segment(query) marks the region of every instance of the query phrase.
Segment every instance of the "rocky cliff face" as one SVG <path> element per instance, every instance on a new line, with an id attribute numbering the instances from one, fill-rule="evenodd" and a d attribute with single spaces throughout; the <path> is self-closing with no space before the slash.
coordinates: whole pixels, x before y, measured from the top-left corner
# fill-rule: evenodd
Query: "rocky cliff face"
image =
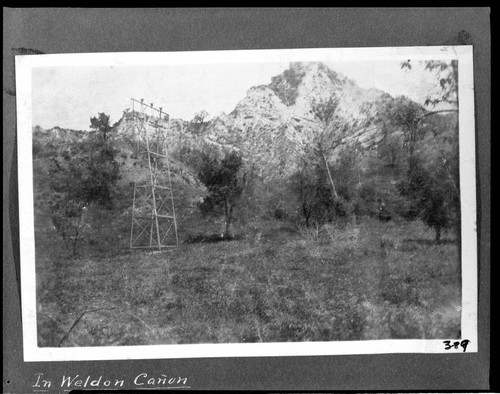
<path id="1" fill-rule="evenodd" d="M 394 98 L 380 90 L 360 88 L 355 82 L 336 73 L 321 63 L 292 63 L 289 69 L 277 76 L 273 77 L 270 84 L 250 88 L 245 96 L 230 114 L 213 119 L 205 128 L 202 137 L 206 143 L 235 148 L 241 150 L 247 160 L 258 167 L 262 173 L 282 175 L 294 170 L 297 160 L 320 136 L 327 141 L 344 138 L 346 143 L 359 142 L 366 148 L 373 146 L 380 139 L 381 129 L 377 124 L 382 107 Z"/>
<path id="2" fill-rule="evenodd" d="M 253 167 L 264 178 L 288 175 L 295 170 L 298 160 L 321 138 L 323 142 L 340 141 L 345 144 L 358 143 L 365 149 L 375 146 L 381 137 L 381 114 L 385 105 L 394 100 L 391 96 L 377 89 L 363 89 L 353 81 L 337 73 L 321 63 L 293 63 L 283 73 L 272 78 L 270 84 L 251 87 L 230 114 L 220 115 L 206 122 L 195 123 L 179 119 L 170 119 L 165 134 L 170 151 L 174 152 L 184 149 L 202 150 L 208 147 L 218 150 L 233 149 L 241 151 L 246 164 Z M 116 147 L 134 158 L 144 144 L 144 135 L 137 130 L 130 114 L 125 112 L 123 117 L 114 126 Z M 40 137 L 64 141 L 76 137 L 56 127 L 47 132 L 38 132 Z M 127 161 L 125 165 L 132 168 L 133 164 Z M 329 153 L 333 159 L 335 151 Z"/>

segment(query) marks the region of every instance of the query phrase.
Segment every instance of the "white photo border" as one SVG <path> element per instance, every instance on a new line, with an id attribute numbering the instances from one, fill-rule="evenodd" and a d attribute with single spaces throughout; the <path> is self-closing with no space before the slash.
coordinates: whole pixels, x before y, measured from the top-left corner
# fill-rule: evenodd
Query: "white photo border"
<path id="1" fill-rule="evenodd" d="M 462 289 L 462 315 L 461 327 L 462 339 L 470 340 L 466 353 L 478 352 L 477 316 L 478 302 L 478 287 L 476 208 L 476 181 L 473 52 L 472 46 L 446 46 L 442 47 L 402 47 L 344 48 L 214 51 L 190 52 L 147 52 L 66 54 L 15 56 L 17 121 L 20 253 L 23 353 L 25 362 L 48 361 L 158 359 L 236 357 L 352 355 L 403 353 L 463 353 L 463 348 L 445 350 L 443 341 L 451 338 L 427 340 L 382 340 L 276 343 L 158 345 L 83 347 L 59 348 L 37 346 L 36 291 L 32 153 L 32 69 L 36 67 L 164 65 L 314 61 L 378 59 L 376 60 L 458 60 L 459 78 L 459 150 L 460 158 Z"/>

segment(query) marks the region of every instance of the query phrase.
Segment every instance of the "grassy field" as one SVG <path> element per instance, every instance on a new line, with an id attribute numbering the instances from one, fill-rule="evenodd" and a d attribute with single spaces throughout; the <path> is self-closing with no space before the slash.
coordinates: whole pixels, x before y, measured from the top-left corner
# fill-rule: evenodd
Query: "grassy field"
<path id="1" fill-rule="evenodd" d="M 72 259 L 51 246 L 37 247 L 38 346 L 79 346 L 195 343 L 361 340 L 395 338 L 459 338 L 461 297 L 458 242 L 448 237 L 440 246 L 433 243 L 434 233 L 420 222 L 384 222 L 364 217 L 358 224 L 307 229 L 282 221 L 272 220 L 253 223 L 253 231 L 240 234 L 237 240 L 213 243 L 184 243 L 178 248 L 162 252 L 131 251 L 126 248 L 107 254 L 84 254 Z"/>

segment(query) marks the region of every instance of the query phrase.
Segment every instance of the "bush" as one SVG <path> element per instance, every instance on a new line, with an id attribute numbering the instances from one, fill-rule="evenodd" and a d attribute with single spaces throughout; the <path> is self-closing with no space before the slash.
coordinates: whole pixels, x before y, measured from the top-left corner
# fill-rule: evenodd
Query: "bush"
<path id="1" fill-rule="evenodd" d="M 298 92 L 297 88 L 305 75 L 305 72 L 298 67 L 293 64 L 289 69 L 285 70 L 282 74 L 272 77 L 270 87 L 276 94 L 285 105 L 289 106 L 295 104 L 296 99 L 298 96 Z"/>

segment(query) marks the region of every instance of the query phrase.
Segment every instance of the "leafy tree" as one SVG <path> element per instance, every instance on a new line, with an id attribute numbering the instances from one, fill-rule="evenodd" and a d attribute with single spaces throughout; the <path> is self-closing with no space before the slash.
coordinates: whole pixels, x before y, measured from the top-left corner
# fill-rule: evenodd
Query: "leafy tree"
<path id="1" fill-rule="evenodd" d="M 359 169 L 356 163 L 359 155 L 361 153 L 360 146 L 346 146 L 345 137 L 349 127 L 334 116 L 338 103 L 338 99 L 331 98 L 324 101 L 311 100 L 311 110 L 316 119 L 321 122 L 322 128 L 305 150 L 302 158 L 304 162 L 303 166 L 292 176 L 291 181 L 292 188 L 299 199 L 303 214 L 306 220 L 307 227 L 312 219 L 319 223 L 332 220 L 336 217 L 349 217 L 354 213 L 356 184 L 361 182 Z M 343 146 L 338 155 L 339 159 L 335 165 L 330 164 L 328 157 L 332 157 L 334 152 Z"/>
<path id="2" fill-rule="evenodd" d="M 328 176 L 325 169 L 322 164 L 309 162 L 304 160 L 299 168 L 289 179 L 289 186 L 291 191 L 297 198 L 299 212 L 304 217 L 306 228 L 314 223 L 321 224 L 331 220 L 335 217 L 339 209 L 339 199 L 332 197 L 331 187 L 327 178 Z"/>
<path id="3" fill-rule="evenodd" d="M 345 146 L 345 142 L 342 136 L 345 134 L 347 126 L 336 121 L 332 121 L 332 117 L 330 115 L 328 122 L 312 142 L 310 151 L 307 160 L 315 165 L 317 175 L 321 185 L 322 190 L 327 191 L 330 195 L 328 199 L 322 198 L 325 207 L 329 210 L 331 206 L 335 207 L 335 211 L 338 216 L 348 216 L 353 213 L 349 202 L 345 192 L 346 178 L 343 173 L 352 162 L 348 156 L 347 152 L 354 153 L 358 147 L 351 149 Z M 335 151 L 344 145 L 344 148 L 339 154 L 340 158 L 339 165 L 331 165 L 328 158 Z M 344 187 L 343 193 L 340 192 L 340 187 Z M 332 134 L 336 136 L 332 139 Z M 356 173 L 356 178 L 360 174 Z M 343 185 L 338 183 L 343 181 Z"/>
<path id="4" fill-rule="evenodd" d="M 91 124 L 90 125 L 91 129 L 97 133 L 102 135 L 101 136 L 103 143 L 107 143 L 108 139 L 108 134 L 112 131 L 112 127 L 110 124 L 110 116 L 103 113 L 99 113 L 97 117 L 92 117 L 90 120 Z"/>
<path id="5" fill-rule="evenodd" d="M 402 149 L 403 143 L 402 139 L 400 135 L 396 133 L 391 133 L 384 136 L 383 140 L 378 147 L 378 154 L 381 159 L 385 160 L 387 166 L 395 169 L 403 158 L 403 153 Z"/>
<path id="6" fill-rule="evenodd" d="M 444 167 L 438 168 L 433 171 L 426 169 L 417 158 L 412 158 L 409 164 L 407 177 L 398 185 L 401 193 L 412 201 L 413 205 L 411 214 L 415 216 L 419 215 L 426 224 L 435 230 L 435 240 L 438 244 L 441 240 L 442 230 L 451 228 L 456 223 L 457 209 L 459 212 L 459 202 L 455 195 L 450 192 L 450 181 L 444 173 Z"/>
<path id="7" fill-rule="evenodd" d="M 245 180 L 239 176 L 242 165 L 242 157 L 238 152 L 232 151 L 225 154 L 222 159 L 206 153 L 202 154 L 201 163 L 198 173 L 198 177 L 208 190 L 208 194 L 200 206 L 201 210 L 207 213 L 211 212 L 214 213 L 223 212 L 225 217 L 225 230 L 224 235 L 230 238 L 230 227 L 233 220 L 233 211 L 242 193 Z"/>
<path id="8" fill-rule="evenodd" d="M 94 202 L 108 209 L 112 209 L 112 196 L 114 188 L 119 177 L 119 164 L 116 159 L 118 152 L 112 145 L 108 134 L 114 129 L 110 125 L 110 116 L 103 113 L 99 113 L 98 117 L 91 118 L 91 126 L 95 131 L 95 133 L 90 133 L 89 138 L 75 148 L 79 152 L 81 163 L 86 169 L 81 178 L 82 198 L 88 203 Z"/>
<path id="9" fill-rule="evenodd" d="M 405 119 L 409 121 L 405 130 L 405 142 L 409 153 L 408 162 L 407 177 L 399 185 L 401 193 L 411 201 L 412 208 L 409 216 L 420 215 L 423 221 L 436 230 L 436 242 L 440 242 L 442 230 L 453 227 L 458 228 L 460 221 L 459 165 L 458 150 L 458 122 L 455 123 L 454 133 L 447 132 L 449 128 L 442 120 L 434 118 L 434 123 L 438 122 L 439 131 L 433 129 L 433 138 L 426 141 L 426 148 L 416 155 L 415 148 L 419 139 L 424 139 L 428 129 L 430 116 L 446 112 L 458 112 L 458 64 L 457 60 L 445 61 L 436 61 L 432 60 L 421 62 L 424 68 L 435 75 L 437 88 L 430 92 L 425 101 L 425 105 L 449 104 L 450 108 L 433 111 L 418 110 L 405 112 L 402 117 L 396 119 L 396 123 L 403 124 Z M 401 63 L 401 68 L 412 69 L 411 60 Z M 429 152 L 433 153 L 429 158 Z"/>
<path id="10" fill-rule="evenodd" d="M 312 171 L 305 165 L 293 174 L 290 179 L 290 185 L 292 192 L 297 195 L 300 211 L 305 220 L 306 227 L 309 227 L 312 214 L 315 207 L 318 196 L 314 174 L 313 175 Z"/>
<path id="11" fill-rule="evenodd" d="M 339 153 L 338 158 L 334 166 L 335 181 L 338 186 L 338 192 L 341 197 L 348 201 L 352 200 L 356 198 L 356 189 L 362 182 L 362 174 L 359 165 L 360 158 L 362 154 L 363 149 L 360 143 L 349 145 L 347 145 L 342 148 Z"/>
<path id="12" fill-rule="evenodd" d="M 457 149 L 451 147 L 450 141 L 457 141 L 458 135 L 450 136 L 448 132 L 435 133 L 430 137 L 427 113 L 421 106 L 415 103 L 401 100 L 389 108 L 388 113 L 389 126 L 392 130 L 393 136 L 401 131 L 406 172 L 398 186 L 401 195 L 408 200 L 409 204 L 405 217 L 412 220 L 420 217 L 425 223 L 436 231 L 436 242 L 440 242 L 443 230 L 451 227 L 456 222 L 456 206 L 458 195 L 455 191 L 458 180 L 458 174 L 451 176 L 449 166 L 451 162 L 458 164 L 458 157 L 452 158 L 453 154 L 459 154 Z M 387 155 L 392 156 L 390 144 L 394 142 L 388 136 L 383 143 L 382 152 Z M 447 162 L 447 166 L 442 165 Z"/>
<path id="13" fill-rule="evenodd" d="M 431 104 L 435 106 L 440 103 L 444 102 L 458 107 L 458 60 L 451 60 L 450 62 L 438 61 L 427 61 L 425 65 L 425 69 L 435 74 L 436 78 L 439 82 L 441 92 L 436 94 L 433 96 L 430 95 L 426 98 L 425 105 Z"/>
<path id="14" fill-rule="evenodd" d="M 192 122 L 197 123 L 202 123 L 210 116 L 208 112 L 205 110 L 201 110 L 194 115 Z"/>
<path id="15" fill-rule="evenodd" d="M 386 106 L 384 113 L 386 124 L 385 136 L 387 137 L 401 132 L 403 139 L 403 148 L 410 158 L 415 154 L 415 149 L 418 141 L 422 138 L 424 130 L 423 125 L 425 111 L 422 106 L 403 97 L 397 99 Z"/>
<path id="16" fill-rule="evenodd" d="M 197 134 L 201 132 L 206 125 L 207 123 L 207 119 L 209 116 L 208 112 L 204 110 L 203 110 L 196 113 L 193 118 L 188 124 L 188 128 L 191 133 Z"/>
<path id="17" fill-rule="evenodd" d="M 344 197 L 339 192 L 339 186 L 336 179 L 343 176 L 337 171 L 344 171 L 345 168 L 338 169 L 329 162 L 333 154 L 337 149 L 346 144 L 345 140 L 345 136 L 349 134 L 350 128 L 346 123 L 335 117 L 335 112 L 338 106 L 339 98 L 331 97 L 327 100 L 320 101 L 313 99 L 311 103 L 311 111 L 315 118 L 321 122 L 322 127 L 321 131 L 317 134 L 310 145 L 312 149 L 311 148 L 307 155 L 310 159 L 323 169 L 330 187 L 331 198 L 330 199 L 336 208 L 338 213 L 344 216 L 345 214 L 350 215 L 350 209 L 344 209 L 349 205 Z M 332 75 L 331 78 L 336 78 Z"/>
<path id="18" fill-rule="evenodd" d="M 458 60 L 444 61 L 429 60 L 419 62 L 425 68 L 423 69 L 434 74 L 437 83 L 436 88 L 429 92 L 424 103 L 426 106 L 431 104 L 434 108 L 439 104 L 447 104 L 449 108 L 445 109 L 439 109 L 426 113 L 423 117 L 445 112 L 458 112 L 459 103 L 458 90 Z M 401 68 L 411 70 L 412 68 L 410 59 L 401 63 Z"/>
<path id="19" fill-rule="evenodd" d="M 82 231 L 84 224 L 81 219 L 83 214 L 89 205 L 94 204 L 111 209 L 113 189 L 119 177 L 119 165 L 116 159 L 117 151 L 110 145 L 108 135 L 111 129 L 109 125 L 109 116 L 101 113 L 98 118 L 92 118 L 91 122 L 95 132 L 88 134 L 80 140 L 70 143 L 58 156 L 52 157 L 49 168 L 49 188 L 53 191 L 48 203 L 50 208 L 54 226 L 66 244 L 75 254 L 77 245 L 82 237 Z"/>
<path id="20" fill-rule="evenodd" d="M 450 104 L 456 108 L 458 108 L 458 61 L 456 60 L 447 61 L 437 60 L 430 60 L 421 62 L 426 70 L 434 74 L 436 80 L 439 84 L 439 88 L 431 93 L 426 97 L 425 104 L 435 106 L 441 103 L 446 103 Z M 401 63 L 401 68 L 410 70 L 412 69 L 411 60 L 406 61 Z"/>
<path id="21" fill-rule="evenodd" d="M 49 203 L 51 211 L 51 217 L 54 228 L 61 237 L 66 247 L 74 256 L 76 253 L 77 247 L 84 238 L 85 233 L 89 226 L 84 220 L 84 214 L 87 209 L 86 205 L 81 201 L 70 199 L 65 194 L 54 194 Z"/>

